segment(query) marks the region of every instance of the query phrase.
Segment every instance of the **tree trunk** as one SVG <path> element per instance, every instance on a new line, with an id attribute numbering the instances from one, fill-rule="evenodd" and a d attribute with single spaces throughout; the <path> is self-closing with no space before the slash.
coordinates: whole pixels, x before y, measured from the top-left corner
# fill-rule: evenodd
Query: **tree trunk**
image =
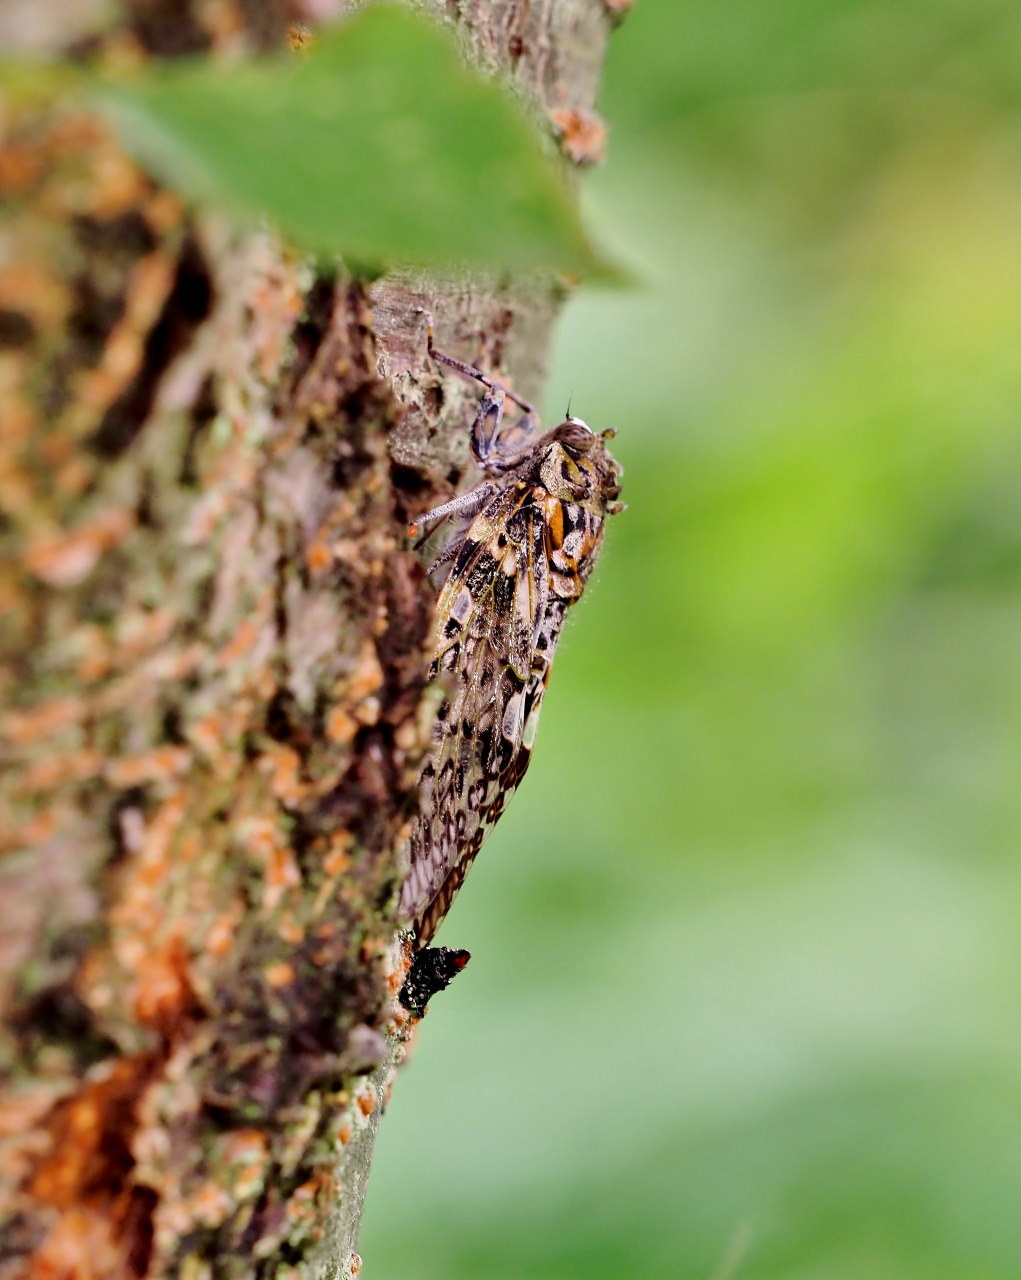
<path id="1" fill-rule="evenodd" d="M 239 1276 L 350 1272 L 378 1105 L 395 1052 L 394 898 L 432 703 L 422 697 L 433 592 L 404 532 L 407 522 L 465 485 L 472 393 L 429 363 L 419 305 L 434 312 L 439 345 L 503 370 L 532 398 L 541 384 L 558 293 L 535 281 L 506 287 L 397 272 L 373 284 L 321 276 L 265 234 L 240 238 L 211 215 L 195 215 L 127 159 L 106 127 L 78 106 L 10 103 L 0 157 L 5 216 L 0 249 L 0 600 L 3 920 L 0 935 L 1 1058 L 6 1082 L 0 1101 L 0 1277 Z M 476 58 L 505 72 L 552 123 L 575 160 L 589 160 L 600 136 L 591 108 L 613 7 L 600 0 L 470 0 L 448 4 Z M 95 56 L 178 55 L 244 39 L 251 50 L 280 44 L 287 24 L 277 8 L 223 6 L 135 1 L 111 28 L 107 6 L 71 6 L 67 24 L 32 0 L 0 14 L 0 46 L 67 53 L 66 39 Z"/>

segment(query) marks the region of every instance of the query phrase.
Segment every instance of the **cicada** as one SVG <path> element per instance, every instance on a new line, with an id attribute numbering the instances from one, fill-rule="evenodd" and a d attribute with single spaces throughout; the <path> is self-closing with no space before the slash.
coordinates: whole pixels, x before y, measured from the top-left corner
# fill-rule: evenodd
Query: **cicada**
<path id="1" fill-rule="evenodd" d="M 484 387 L 470 436 L 471 452 L 484 478 L 476 487 L 429 512 L 419 524 L 452 521 L 453 531 L 430 572 L 442 576 L 431 639 L 431 676 L 444 691 L 435 722 L 429 754 L 418 781 L 419 812 L 408 843 L 408 869 L 399 900 L 400 921 L 413 930 L 418 947 L 429 941 L 447 912 L 483 842 L 524 775 L 531 758 L 538 716 L 556 647 L 568 610 L 581 596 L 600 552 L 607 515 L 618 512 L 621 469 L 606 447 L 612 431 L 595 434 L 583 420 L 570 416 L 546 432 L 539 430 L 536 410 L 530 403 L 478 369 L 436 349 L 428 316 L 428 350 L 433 359 Z M 514 422 L 503 417 L 507 400 L 521 411 Z"/>

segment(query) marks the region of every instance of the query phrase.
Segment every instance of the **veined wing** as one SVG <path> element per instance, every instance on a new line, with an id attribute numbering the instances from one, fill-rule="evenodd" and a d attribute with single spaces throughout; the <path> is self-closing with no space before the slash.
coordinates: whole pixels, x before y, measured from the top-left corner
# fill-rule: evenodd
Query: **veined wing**
<path id="1" fill-rule="evenodd" d="M 544 496 L 529 486 L 514 486 L 498 494 L 476 517 L 465 534 L 439 598 L 434 635 L 433 674 L 447 683 L 449 693 L 438 714 L 431 756 L 420 778 L 420 813 L 409 842 L 410 870 L 402 892 L 400 914 L 414 922 L 420 943 L 428 940 L 445 914 L 482 842 L 527 768 L 539 702 L 544 691 L 552 651 L 566 605 L 549 599 Z M 552 631 L 551 605 L 558 621 Z"/>

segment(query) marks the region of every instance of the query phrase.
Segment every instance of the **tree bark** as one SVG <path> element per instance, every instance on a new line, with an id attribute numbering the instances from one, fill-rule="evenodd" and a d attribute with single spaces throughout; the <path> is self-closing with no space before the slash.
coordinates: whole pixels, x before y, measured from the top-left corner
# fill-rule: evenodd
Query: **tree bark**
<path id="1" fill-rule="evenodd" d="M 231 1276 L 350 1272 L 374 1129 L 401 1030 L 395 1008 L 394 898 L 432 703 L 423 694 L 433 592 L 405 534 L 406 523 L 465 485 L 472 393 L 429 364 L 419 305 L 435 314 L 438 344 L 502 370 L 531 398 L 540 389 L 560 287 L 535 281 L 502 285 L 396 272 L 373 284 L 322 276 L 267 235 L 239 237 L 210 214 L 196 214 L 137 168 L 99 119 L 65 103 L 9 102 L 0 165 L 5 211 L 0 260 L 0 688 L 1 926 L 0 1277 Z M 579 162 L 592 159 L 593 100 L 612 12 L 602 0 L 440 0 L 480 63 L 508 74 Z M 330 7 L 136 3 L 111 24 L 107 6 L 73 6 L 76 27 L 41 23 L 36 5 L 12 4 L 0 19 L 0 45 L 77 56 L 173 56 L 226 45 L 270 49 L 285 39 L 288 20 Z"/>

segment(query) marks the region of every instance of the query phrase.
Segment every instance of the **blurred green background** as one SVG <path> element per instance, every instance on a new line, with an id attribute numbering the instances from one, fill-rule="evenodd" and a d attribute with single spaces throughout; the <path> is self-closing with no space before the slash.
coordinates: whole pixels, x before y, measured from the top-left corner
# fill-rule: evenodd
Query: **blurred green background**
<path id="1" fill-rule="evenodd" d="M 584 184 L 589 226 L 640 281 L 632 292 L 584 291 L 567 309 L 546 404 L 554 420 L 567 402 L 595 426 L 617 425 L 629 511 L 612 523 L 602 563 L 562 642 L 531 772 L 476 866 L 439 939 L 475 953 L 453 990 L 435 1001 L 382 1128 L 361 1245 L 368 1279 L 674 1277 L 708 1280 L 1016 1280 L 1021 1274 L 1021 874 L 1018 870 L 1021 589 L 1021 103 L 1021 8 L 997 1 L 641 0 L 612 43 L 602 108 L 613 130 L 609 161 Z"/>

